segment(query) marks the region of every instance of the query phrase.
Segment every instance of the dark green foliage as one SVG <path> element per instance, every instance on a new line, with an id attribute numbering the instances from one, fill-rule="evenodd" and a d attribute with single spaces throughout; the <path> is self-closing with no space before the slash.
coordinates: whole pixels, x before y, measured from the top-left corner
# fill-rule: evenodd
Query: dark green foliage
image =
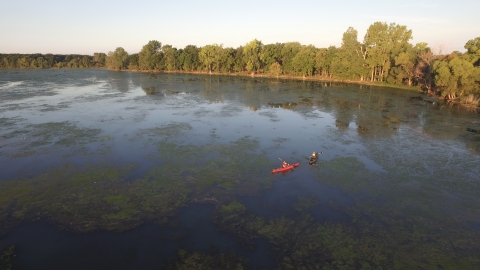
<path id="1" fill-rule="evenodd" d="M 224 48 L 220 64 L 220 71 L 223 73 L 229 73 L 234 72 L 235 59 L 237 51 L 235 49 L 231 48 Z"/>
<path id="2" fill-rule="evenodd" d="M 13 259 L 15 248 L 15 246 L 10 246 L 0 250 L 0 270 L 9 270 L 13 269 Z"/>
<path id="3" fill-rule="evenodd" d="M 284 44 L 283 44 L 280 56 L 281 66 L 282 64 L 284 73 L 293 75 L 295 72 L 293 65 L 293 59 L 296 55 L 301 49 L 301 44 L 297 42 L 289 42 Z"/>
<path id="4" fill-rule="evenodd" d="M 295 56 L 292 60 L 292 66 L 294 71 L 296 75 L 305 76 L 311 76 L 314 74 L 315 68 L 315 60 L 317 49 L 312 45 L 308 45 L 310 46 L 305 46 L 301 48 L 301 49 Z"/>
<path id="5" fill-rule="evenodd" d="M 158 152 L 161 159 L 157 162 L 164 165 L 154 167 L 140 178 L 126 181 L 136 164 L 131 164 L 120 169 L 106 164 L 91 165 L 79 168 L 69 164 L 33 178 L 18 179 L 0 182 L 0 220 L 4 224 L 15 224 L 22 221 L 30 221 L 44 218 L 64 228 L 77 231 L 91 231 L 101 229 L 121 231 L 135 227 L 146 221 L 163 222 L 180 208 L 190 202 L 203 202 L 216 203 L 226 200 L 235 194 L 253 195 L 270 187 L 273 180 L 272 175 L 265 176 L 264 166 L 273 166 L 267 157 L 255 152 L 259 143 L 246 137 L 227 145 L 183 146 L 165 142 L 158 142 Z M 29 136 L 39 137 L 41 146 L 55 142 L 55 144 L 82 143 L 82 138 L 89 137 L 87 133 L 95 132 L 91 137 L 95 138 L 96 130 L 78 130 L 66 123 L 52 123 L 38 126 Z M 188 124 L 174 124 L 159 128 L 144 130 L 138 136 L 150 136 L 167 140 L 180 136 L 182 131 L 191 128 Z M 55 141 L 56 133 L 51 136 L 44 134 L 46 129 L 68 134 L 67 138 Z M 226 213 L 242 211 L 240 206 L 234 204 L 229 208 L 222 207 Z M 179 158 L 178 153 L 185 153 L 190 159 Z M 232 151 L 239 155 L 231 156 Z M 206 155 L 214 158 L 205 159 Z"/>
<path id="6" fill-rule="evenodd" d="M 260 58 L 264 67 L 264 72 L 269 72 L 269 67 L 274 63 L 280 63 L 281 52 L 283 45 L 284 44 L 277 43 L 275 44 L 268 44 L 263 46 L 260 56 Z"/>
<path id="7" fill-rule="evenodd" d="M 245 71 L 245 61 L 243 57 L 243 46 L 241 46 L 236 49 L 234 64 L 234 71 L 237 72 L 241 72 Z"/>
<path id="8" fill-rule="evenodd" d="M 82 68 L 105 67 L 105 54 L 94 53 L 94 56 L 82 55 L 74 55 L 32 54 L 0 54 L 0 68 L 31 68 L 35 69 L 54 68 Z"/>
<path id="9" fill-rule="evenodd" d="M 179 57 L 180 58 L 180 62 L 182 66 L 182 70 L 185 71 L 189 72 L 190 71 L 194 71 L 199 69 L 200 65 L 199 55 L 200 49 L 193 45 L 187 45 L 182 51 Z"/>
<path id="10" fill-rule="evenodd" d="M 243 55 L 245 60 L 246 66 L 246 70 L 250 72 L 255 72 L 260 69 L 261 64 L 260 60 L 261 52 L 263 46 L 262 42 L 255 39 L 245 45 L 243 51 Z"/>
<path id="11" fill-rule="evenodd" d="M 164 55 L 161 49 L 162 44 L 158 41 L 154 40 L 148 42 L 148 44 L 144 45 L 142 49 L 139 54 L 139 68 L 142 70 L 160 70 L 162 60 Z"/>
<path id="12" fill-rule="evenodd" d="M 181 55 L 181 51 L 177 50 L 177 49 L 170 45 L 164 45 L 162 48 L 163 56 L 164 54 L 163 61 L 163 66 L 165 70 L 170 71 L 175 71 L 181 69 L 181 65 L 180 63 L 179 56 Z"/>
<path id="13" fill-rule="evenodd" d="M 133 54 L 129 55 L 127 60 L 128 64 L 128 69 L 131 70 L 138 70 L 139 66 L 139 55 L 137 54 Z"/>
<path id="14" fill-rule="evenodd" d="M 106 67 L 110 69 L 118 70 L 122 70 L 127 69 L 128 65 L 128 53 L 121 47 L 117 47 L 115 51 L 113 52 L 109 52 L 106 58 Z"/>

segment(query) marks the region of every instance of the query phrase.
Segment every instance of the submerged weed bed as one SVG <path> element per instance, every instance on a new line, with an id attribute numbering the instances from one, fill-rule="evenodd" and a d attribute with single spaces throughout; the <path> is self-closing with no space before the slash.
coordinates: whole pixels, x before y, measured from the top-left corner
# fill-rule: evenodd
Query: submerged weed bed
<path id="1" fill-rule="evenodd" d="M 190 202 L 219 203 L 239 194 L 257 194 L 271 186 L 273 178 L 261 170 L 264 166 L 271 165 L 269 160 L 261 154 L 254 153 L 259 144 L 254 140 L 245 138 L 228 145 L 183 146 L 166 143 L 158 143 L 158 160 L 163 161 L 161 166 L 151 168 L 143 177 L 130 181 L 125 181 L 137 165 L 133 164 L 120 168 L 110 164 L 89 165 L 82 167 L 67 164 L 58 169 L 52 167 L 47 173 L 31 178 L 0 181 L 0 221 L 4 224 L 15 224 L 25 220 L 29 221 L 44 219 L 60 224 L 64 228 L 79 231 L 89 231 L 101 229 L 120 231 L 135 227 L 147 221 L 162 222 L 180 208 Z M 186 158 L 179 157 L 177 153 L 182 153 Z M 238 153 L 232 157 L 228 154 L 232 152 Z"/>

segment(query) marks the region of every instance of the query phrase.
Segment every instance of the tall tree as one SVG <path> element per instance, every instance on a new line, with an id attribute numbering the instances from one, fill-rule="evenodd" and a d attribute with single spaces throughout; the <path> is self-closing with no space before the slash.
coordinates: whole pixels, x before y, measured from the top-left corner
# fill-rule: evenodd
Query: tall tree
<path id="1" fill-rule="evenodd" d="M 327 49 L 325 48 L 320 48 L 319 50 L 318 48 L 315 58 L 315 66 L 317 74 L 321 75 L 325 75 L 327 74 L 326 59 Z"/>
<path id="2" fill-rule="evenodd" d="M 310 46 L 303 46 L 300 51 L 296 54 L 292 60 L 292 66 L 296 74 L 303 76 L 312 76 L 314 72 L 315 66 L 315 60 L 317 49 L 312 45 L 308 45 Z"/>
<path id="3" fill-rule="evenodd" d="M 433 69 L 435 76 L 435 84 L 440 90 L 442 95 L 447 99 L 454 99 L 459 96 L 473 92 L 479 91 L 478 78 L 478 71 L 471 62 L 460 57 L 453 55 L 452 57 L 441 60 L 434 61 Z"/>
<path id="4" fill-rule="evenodd" d="M 192 71 L 196 70 L 200 67 L 200 63 L 199 56 L 200 49 L 193 45 L 187 45 L 180 55 L 180 61 L 182 64 L 182 69 L 185 71 Z"/>
<path id="5" fill-rule="evenodd" d="M 407 30 L 406 26 L 402 26 L 392 23 L 390 25 L 380 22 L 375 22 L 374 24 L 370 25 L 365 36 L 364 41 L 366 52 L 366 63 L 368 64 L 370 71 L 370 80 L 384 81 L 384 79 L 387 75 L 395 57 L 405 50 L 409 40 L 412 39 L 412 30 Z"/>
<path id="6" fill-rule="evenodd" d="M 105 65 L 105 61 L 106 55 L 105 53 L 101 53 L 95 52 L 97 53 L 94 53 L 93 61 L 95 66 L 100 67 L 104 67 Z"/>
<path id="7" fill-rule="evenodd" d="M 281 54 L 282 46 L 284 46 L 280 43 L 275 43 L 277 44 L 268 44 L 263 46 L 260 55 L 260 59 L 265 70 L 267 73 L 272 64 L 276 62 L 280 63 Z"/>
<path id="8" fill-rule="evenodd" d="M 334 46 L 330 46 L 329 48 L 325 49 L 324 48 L 319 50 L 318 51 L 316 55 L 316 62 L 315 66 L 317 69 L 322 71 L 322 75 L 327 76 L 331 78 L 333 75 L 333 71 L 332 66 L 338 52 L 338 49 Z"/>
<path id="9" fill-rule="evenodd" d="M 464 47 L 467 51 L 466 54 L 467 60 L 474 64 L 474 66 L 480 66 L 480 37 L 478 37 L 474 39 L 468 41 Z"/>
<path id="10" fill-rule="evenodd" d="M 224 48 L 223 51 L 220 63 L 221 68 L 221 72 L 223 72 L 227 73 L 233 72 L 234 68 L 235 60 L 235 56 L 236 50 L 232 48 Z"/>
<path id="11" fill-rule="evenodd" d="M 215 70 L 219 70 L 219 65 L 222 57 L 223 49 L 223 45 L 214 44 L 212 45 L 207 45 L 200 49 L 199 56 L 200 61 L 204 66 L 209 73 L 210 73 Z"/>
<path id="12" fill-rule="evenodd" d="M 281 63 L 280 63 L 283 67 L 284 73 L 288 74 L 292 74 L 294 73 L 294 69 L 292 65 L 292 61 L 295 56 L 300 50 L 302 46 L 299 42 L 289 42 L 283 44 L 281 52 Z"/>
<path id="13" fill-rule="evenodd" d="M 262 49 L 262 43 L 256 39 L 255 39 L 250 42 L 246 44 L 243 50 L 244 57 L 246 65 L 246 70 L 253 73 L 260 69 L 261 64 L 260 57 Z"/>
<path id="14" fill-rule="evenodd" d="M 241 72 L 245 71 L 245 65 L 246 67 L 245 61 L 243 56 L 243 52 L 244 48 L 245 47 L 241 46 L 237 48 L 235 54 L 234 67 L 233 67 L 235 72 Z"/>
<path id="15" fill-rule="evenodd" d="M 107 56 L 107 67 L 111 69 L 118 70 L 126 69 L 127 67 L 128 53 L 121 47 L 117 47 L 115 51 L 114 52 L 110 52 Z M 77 68 L 78 66 L 76 60 L 79 58 L 75 58 L 70 61 L 70 62 L 74 61 L 76 62 L 71 64 L 76 65 Z"/>
<path id="16" fill-rule="evenodd" d="M 162 45 L 159 41 L 155 40 L 152 40 L 142 47 L 142 49 L 139 54 L 139 68 L 143 70 L 149 70 L 160 69 L 160 63 L 163 57 L 163 53 L 161 51 Z"/>
<path id="17" fill-rule="evenodd" d="M 349 27 L 345 33 L 343 34 L 341 47 L 337 51 L 336 56 L 334 61 L 332 61 L 332 72 L 338 77 L 344 79 L 359 80 L 357 79 L 363 80 L 365 77 L 367 72 L 365 66 L 366 64 L 363 58 L 362 49 L 362 45 L 357 41 L 358 32 L 353 27 Z"/>
<path id="18" fill-rule="evenodd" d="M 164 58 L 164 68 L 169 71 L 173 71 L 178 69 L 179 67 L 179 60 L 177 56 L 177 49 L 175 48 L 171 45 L 163 45 L 162 50 Z"/>
<path id="19" fill-rule="evenodd" d="M 138 70 L 139 68 L 139 56 L 137 52 L 136 54 L 132 54 L 128 56 L 128 69 L 131 70 Z"/>
<path id="20" fill-rule="evenodd" d="M 417 59 L 416 53 L 414 49 L 413 48 L 403 52 L 402 52 L 397 56 L 395 58 L 395 63 L 398 67 L 399 68 L 395 67 L 393 68 L 397 68 L 397 74 L 399 75 L 395 76 L 402 81 L 406 81 L 408 86 L 411 86 L 412 84 L 414 73 L 414 69 Z"/>

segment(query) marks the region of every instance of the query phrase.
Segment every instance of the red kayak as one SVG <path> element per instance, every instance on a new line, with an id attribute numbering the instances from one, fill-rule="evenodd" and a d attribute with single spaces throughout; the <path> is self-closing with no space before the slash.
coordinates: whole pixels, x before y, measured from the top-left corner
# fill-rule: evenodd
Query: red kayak
<path id="1" fill-rule="evenodd" d="M 276 169 L 274 169 L 273 168 L 272 173 L 285 172 L 291 170 L 295 169 L 294 168 L 299 166 L 299 163 L 297 163 L 284 167 Z"/>

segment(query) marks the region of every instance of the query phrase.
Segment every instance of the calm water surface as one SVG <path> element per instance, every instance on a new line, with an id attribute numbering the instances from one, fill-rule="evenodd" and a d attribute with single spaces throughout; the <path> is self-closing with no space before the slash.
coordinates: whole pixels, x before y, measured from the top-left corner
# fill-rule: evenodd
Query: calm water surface
<path id="1" fill-rule="evenodd" d="M 242 266 L 255 269 L 294 268 L 393 268 L 422 267 L 447 268 L 461 265 L 466 269 L 480 267 L 480 134 L 469 132 L 466 128 L 480 129 L 480 113 L 429 99 L 419 93 L 384 88 L 302 81 L 281 81 L 259 78 L 162 74 L 144 74 L 88 70 L 0 70 L 0 250 L 9 260 L 1 263 L 24 269 L 119 269 L 199 267 L 203 265 L 219 268 Z M 280 159 L 301 164 L 289 173 L 272 175 L 271 170 L 281 165 Z M 323 151 L 316 166 L 309 166 L 307 158 L 314 151 Z"/>

